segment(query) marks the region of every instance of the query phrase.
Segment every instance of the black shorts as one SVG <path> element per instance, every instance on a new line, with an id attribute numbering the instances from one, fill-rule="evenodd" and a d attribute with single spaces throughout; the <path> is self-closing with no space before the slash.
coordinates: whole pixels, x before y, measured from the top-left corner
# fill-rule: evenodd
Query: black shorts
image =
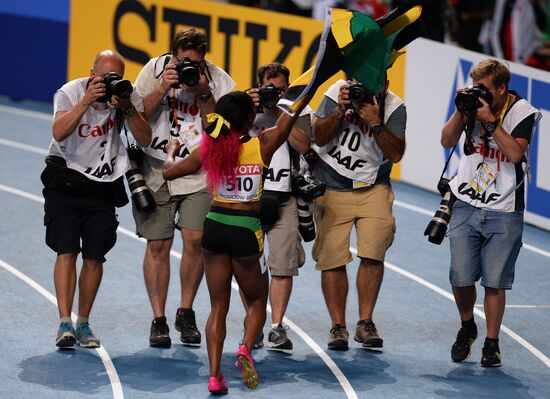
<path id="1" fill-rule="evenodd" d="M 263 250 L 263 235 L 260 224 L 259 213 L 250 211 L 237 210 L 218 207 L 212 207 L 206 217 L 203 231 L 202 246 L 204 250 L 214 253 L 227 253 L 235 257 L 243 257 L 260 254 Z"/>
<path id="2" fill-rule="evenodd" d="M 93 259 L 104 262 L 106 253 L 116 244 L 116 231 L 118 224 L 114 206 L 110 202 L 66 194 L 44 189 L 43 193 L 45 200 L 44 208 L 45 210 L 44 223 L 46 227 L 46 244 L 59 255 L 67 253 L 78 253 L 82 251 L 82 257 L 86 259 Z"/>

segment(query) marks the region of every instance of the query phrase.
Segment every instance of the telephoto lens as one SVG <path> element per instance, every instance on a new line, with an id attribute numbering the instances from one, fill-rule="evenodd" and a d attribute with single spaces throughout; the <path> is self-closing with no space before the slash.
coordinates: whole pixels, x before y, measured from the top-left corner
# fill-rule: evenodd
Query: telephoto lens
<path id="1" fill-rule="evenodd" d="M 146 184 L 138 163 L 143 154 L 140 149 L 132 146 L 128 149 L 130 168 L 125 174 L 127 179 L 133 202 L 135 205 L 138 211 L 143 211 L 148 212 L 154 210 L 156 204 L 154 199 Z"/>
<path id="2" fill-rule="evenodd" d="M 310 209 L 311 203 L 306 202 L 305 200 L 297 196 L 296 198 L 298 213 L 299 228 L 299 232 L 305 242 L 309 242 L 314 240 L 316 236 L 315 226 L 312 213 Z"/>
<path id="3" fill-rule="evenodd" d="M 444 239 L 451 216 L 452 208 L 455 198 L 449 189 L 444 195 L 437 210 L 425 230 L 424 235 L 428 237 L 429 242 L 440 245 Z"/>

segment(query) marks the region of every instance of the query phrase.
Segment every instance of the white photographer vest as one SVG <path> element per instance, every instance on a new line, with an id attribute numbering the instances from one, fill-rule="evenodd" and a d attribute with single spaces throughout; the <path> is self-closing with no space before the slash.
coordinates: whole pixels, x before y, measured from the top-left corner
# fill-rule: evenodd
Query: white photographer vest
<path id="1" fill-rule="evenodd" d="M 526 149 L 525 156 L 526 162 L 521 160 L 521 176 L 516 176 L 516 164 L 512 163 L 499 149 L 493 137 L 488 138 L 489 147 L 488 152 L 481 137 L 481 123 L 477 120 L 472 135 L 475 150 L 474 154 L 468 156 L 464 155 L 461 157 L 457 175 L 450 181 L 450 187 L 454 195 L 459 199 L 477 208 L 507 212 L 515 212 L 516 196 L 516 190 L 521 183 L 525 184 L 524 180 L 528 167 L 528 159 L 529 145 Z M 540 112 L 525 100 L 521 99 L 512 106 L 504 118 L 502 127 L 509 135 L 518 124 L 530 115 L 534 114 L 535 122 L 531 137 L 538 122 L 542 116 Z M 479 193 L 470 183 L 479 166 L 484 161 L 492 171 L 497 173 L 496 179 L 483 193 Z"/>
<path id="2" fill-rule="evenodd" d="M 101 110 L 97 110 L 89 106 L 79 122 L 75 130 L 66 138 L 59 142 L 52 138 L 49 150 L 49 155 L 59 156 L 65 159 L 68 167 L 82 173 L 91 180 L 109 182 L 116 180 L 128 170 L 129 164 L 127 151 L 121 140 L 119 128 L 116 124 L 115 116 L 116 110 L 108 108 Z M 67 83 L 58 90 L 54 97 L 54 115 L 59 111 L 68 111 L 83 98 L 86 92 L 86 84 L 90 78 L 80 78 Z M 131 95 L 131 100 L 137 111 L 143 112 L 143 102 L 140 94 L 135 89 Z"/>
<path id="3" fill-rule="evenodd" d="M 381 164 L 386 161 L 367 124 L 361 120 L 354 110 L 350 109 L 345 112 L 341 133 L 325 145 L 321 147 L 315 145 L 311 146 L 329 166 L 341 175 L 350 179 L 369 185 L 374 184 Z M 385 100 L 384 123 L 386 123 L 391 115 L 403 102 L 400 98 L 388 90 Z M 329 88 L 325 95 L 338 103 L 338 95 L 341 86 L 348 83 L 343 80 L 339 80 Z"/>

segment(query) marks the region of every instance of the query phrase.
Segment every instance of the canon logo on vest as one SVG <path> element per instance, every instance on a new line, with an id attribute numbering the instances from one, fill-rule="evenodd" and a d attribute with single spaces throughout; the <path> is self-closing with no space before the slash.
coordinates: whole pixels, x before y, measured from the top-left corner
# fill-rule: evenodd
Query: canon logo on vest
<path id="1" fill-rule="evenodd" d="M 78 130 L 78 135 L 83 138 L 92 137 L 99 137 L 104 136 L 109 133 L 109 132 L 114 126 L 114 119 L 109 118 L 105 124 L 92 126 L 88 124 L 83 124 L 79 125 Z"/>

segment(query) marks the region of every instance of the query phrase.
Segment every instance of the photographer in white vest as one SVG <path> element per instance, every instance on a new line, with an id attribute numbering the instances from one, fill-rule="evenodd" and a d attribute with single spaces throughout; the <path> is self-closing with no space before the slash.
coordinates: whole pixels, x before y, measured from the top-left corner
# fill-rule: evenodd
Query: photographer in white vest
<path id="1" fill-rule="evenodd" d="M 151 129 L 144 119 L 142 98 L 129 81 L 123 79 L 125 65 L 121 55 L 107 49 L 96 56 L 89 77 L 76 79 L 65 84 L 55 93 L 54 102 L 53 138 L 46 161 L 47 165 L 40 178 L 44 184 L 46 239 L 47 245 L 57 253 L 54 272 L 54 278 L 59 314 L 61 319 L 56 341 L 57 346 L 63 348 L 72 347 L 76 342 L 82 347 L 95 348 L 100 346 L 100 341 L 93 333 L 87 321 L 101 281 L 106 254 L 115 245 L 118 223 L 115 209 L 128 203 L 123 181 L 123 177 L 129 166 L 128 155 L 120 137 L 121 128 L 126 122 L 137 142 L 145 146 L 151 142 Z M 71 314 L 77 278 L 76 259 L 81 251 L 84 264 L 78 277 L 79 297 L 76 330 L 72 327 Z"/>
<path id="2" fill-rule="evenodd" d="M 406 108 L 401 99 L 387 89 L 388 81 L 380 93 L 374 93 L 361 84 L 339 80 L 329 88 L 317 110 L 313 127 L 314 149 L 319 156 L 313 172 L 315 176 L 326 185 L 326 194 L 315 201 L 315 219 L 317 227 L 317 236 L 313 249 L 313 257 L 316 262 L 316 268 L 322 272 L 322 288 L 332 323 L 327 348 L 335 350 L 347 350 L 349 334 L 346 327 L 345 313 L 348 289 L 346 265 L 353 260 L 349 249 L 351 229 L 355 226 L 357 237 L 357 254 L 360 260 L 356 278 L 359 304 L 359 316 L 354 339 L 367 349 L 381 350 L 383 342 L 373 321 L 373 313 L 383 278 L 385 253 L 394 241 L 395 222 L 392 210 L 394 196 L 390 181 L 391 164 L 401 161 L 405 148 Z"/>
<path id="3" fill-rule="evenodd" d="M 487 330 L 487 336 L 482 350 L 481 365 L 485 367 L 500 367 L 501 359 L 498 338 L 505 307 L 506 290 L 511 289 L 514 279 L 515 264 L 522 244 L 523 219 L 526 175 L 528 164 L 529 146 L 541 113 L 513 90 L 509 90 L 510 72 L 508 66 L 495 59 L 486 59 L 475 66 L 470 73 L 474 88 L 459 90 L 455 102 L 460 109 L 473 102 L 467 100 L 474 93 L 477 100 L 472 111 L 475 118 L 471 131 L 466 132 L 464 154 L 461 158 L 457 174 L 450 182 L 450 189 L 456 198 L 452 210 L 449 233 L 451 254 L 450 281 L 461 320 L 461 326 L 451 350 L 451 357 L 454 362 L 466 361 L 470 355 L 470 349 L 478 334 L 473 315 L 477 294 L 475 284 L 480 278 L 485 292 L 484 302 Z M 441 143 L 446 149 L 455 146 L 468 127 L 467 117 L 457 109 L 442 129 Z"/>
<path id="4" fill-rule="evenodd" d="M 264 186 L 262 197 L 262 217 L 269 226 L 263 226 L 269 246 L 269 254 L 267 261 L 271 277 L 269 296 L 272 312 L 272 321 L 268 339 L 268 347 L 274 349 L 289 350 L 293 349 L 293 344 L 287 333 L 288 327 L 282 323 L 291 295 L 294 277 L 298 275 L 298 270 L 305 262 L 305 255 L 298 229 L 298 213 L 296 201 L 291 192 L 292 154 L 301 154 L 309 150 L 311 138 L 311 109 L 308 106 L 298 119 L 290 134 L 289 139 L 282 144 L 274 154 L 265 175 Z M 260 135 L 264 130 L 274 126 L 282 112 L 276 105 L 288 88 L 290 71 L 281 63 L 271 63 L 259 67 L 257 72 L 259 88 L 253 88 L 246 91 L 259 111 L 249 134 L 254 137 Z M 254 346 L 256 348 L 263 346 L 263 331 Z"/>
<path id="5" fill-rule="evenodd" d="M 136 80 L 136 86 L 144 96 L 145 115 L 153 130 L 153 138 L 151 144 L 143 150 L 145 154 L 143 168 L 145 181 L 157 205 L 152 212 L 139 211 L 134 203 L 133 211 L 137 234 L 148 240 L 143 263 L 144 278 L 154 317 L 150 328 L 149 344 L 153 347 L 171 347 L 171 341 L 165 311 L 170 275 L 170 252 L 173 243 L 175 230 L 179 231 L 184 244 L 179 271 L 181 290 L 180 300 L 175 319 L 175 327 L 180 333 L 180 341 L 184 344 L 197 345 L 201 343 L 201 334 L 197 327 L 193 303 L 204 273 L 201 252 L 201 243 L 204 220 L 210 207 L 211 197 L 206 188 L 206 180 L 203 173 L 199 172 L 171 181 L 165 181 L 162 175 L 162 167 L 166 156 L 165 147 L 171 140 L 179 140 L 183 145 L 176 157 L 185 158 L 198 148 L 202 136 L 204 116 L 214 111 L 217 99 L 235 88 L 235 83 L 226 72 L 206 59 L 207 45 L 205 33 L 192 28 L 187 28 L 177 31 L 172 41 L 171 54 L 153 58 L 143 67 Z"/>

